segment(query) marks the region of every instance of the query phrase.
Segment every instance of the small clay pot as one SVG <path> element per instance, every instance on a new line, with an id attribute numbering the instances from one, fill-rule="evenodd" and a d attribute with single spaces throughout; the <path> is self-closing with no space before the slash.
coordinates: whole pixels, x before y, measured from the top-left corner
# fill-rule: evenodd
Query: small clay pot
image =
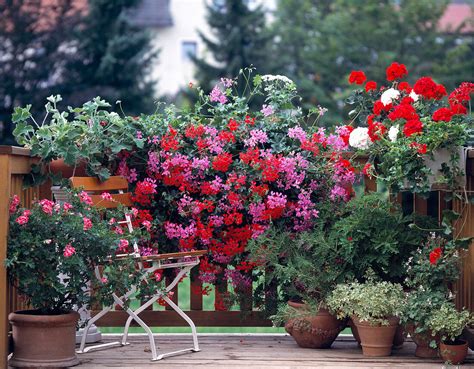
<path id="1" fill-rule="evenodd" d="M 430 342 L 435 339 L 437 346 L 439 346 L 440 339 L 439 336 L 432 336 L 430 331 L 426 331 L 419 333 L 415 333 L 416 325 L 407 325 L 406 329 L 412 338 L 416 345 L 415 356 L 422 358 L 438 358 L 438 349 L 430 347 Z"/>
<path id="2" fill-rule="evenodd" d="M 71 178 L 73 175 L 77 177 L 82 177 L 87 176 L 86 171 L 86 163 L 84 162 L 79 163 L 76 167 L 67 165 L 62 158 L 54 160 L 50 163 L 49 168 L 52 174 L 57 174 L 61 172 L 62 178 Z"/>
<path id="3" fill-rule="evenodd" d="M 395 317 L 391 317 L 387 318 L 389 325 L 374 324 L 374 325 L 369 322 L 361 321 L 355 316 L 352 319 L 357 328 L 357 330 L 361 340 L 361 344 L 364 356 L 377 357 L 390 356 L 394 340 L 394 338 L 399 322 L 399 318 Z"/>
<path id="4" fill-rule="evenodd" d="M 358 332 L 357 327 L 352 320 L 353 319 L 349 319 L 348 321 L 348 325 L 351 329 L 353 336 L 357 342 L 360 347 L 361 342 L 360 337 Z"/>
<path id="5" fill-rule="evenodd" d="M 439 352 L 441 357 L 444 361 L 449 363 L 453 365 L 458 365 L 463 363 L 467 356 L 468 350 L 468 345 L 467 341 L 461 340 L 457 340 L 454 342 L 448 342 L 450 343 L 442 342 L 440 344 L 440 348 Z"/>
<path id="6" fill-rule="evenodd" d="M 40 315 L 36 310 L 26 310 L 12 313 L 9 314 L 8 318 L 12 326 L 13 341 L 14 345 L 12 358 L 9 361 L 9 365 L 13 367 L 24 368 L 40 368 L 44 367 L 53 368 L 61 368 L 73 366 L 79 363 L 75 351 L 75 343 L 76 325 L 80 315 L 76 311 L 58 315 Z"/>
<path id="7" fill-rule="evenodd" d="M 295 340 L 300 347 L 321 349 L 324 348 L 329 348 L 345 326 L 345 322 L 340 320 L 339 320 L 326 309 L 321 308 L 314 316 L 305 316 L 300 318 L 290 319 L 285 325 L 285 329 Z M 288 302 L 289 305 L 297 309 L 308 309 L 307 305 L 303 303 Z"/>

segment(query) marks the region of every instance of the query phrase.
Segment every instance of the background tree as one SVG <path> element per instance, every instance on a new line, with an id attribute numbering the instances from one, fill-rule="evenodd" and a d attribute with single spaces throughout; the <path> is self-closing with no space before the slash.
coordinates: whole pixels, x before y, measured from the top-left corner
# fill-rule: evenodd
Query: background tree
<path id="1" fill-rule="evenodd" d="M 0 2 L 0 128 L 0 143 L 7 144 L 13 144 L 14 140 L 11 134 L 11 115 L 14 106 L 32 104 L 33 109 L 43 109 L 45 98 L 53 93 L 58 81 L 58 72 L 64 65 L 67 55 L 66 50 L 63 46 L 71 42 L 72 34 L 70 30 L 77 25 L 81 17 L 81 9 L 76 6 L 74 0 L 59 0 L 52 2 L 47 2 L 39 0 L 8 0 Z"/>
<path id="2" fill-rule="evenodd" d="M 75 29 L 76 51 L 71 56 L 63 75 L 64 80 L 61 93 L 69 105 L 78 105 L 96 96 L 100 96 L 113 103 L 117 100 L 124 100 L 124 108 L 128 114 L 148 113 L 153 110 L 154 86 L 155 82 L 149 79 L 150 65 L 157 54 L 150 46 L 150 39 L 147 31 L 133 26 L 128 22 L 126 10 L 137 4 L 139 0 L 89 0 L 88 13 L 79 27 Z"/>
<path id="3" fill-rule="evenodd" d="M 463 37 L 458 31 L 448 34 L 441 31 L 438 27 L 439 20 L 443 14 L 449 1 L 417 0 L 370 0 L 362 2 L 355 0 L 279 0 L 274 27 L 278 32 L 277 44 L 278 56 L 287 54 L 285 58 L 276 58 L 281 73 L 286 74 L 302 86 L 301 93 L 308 106 L 321 105 L 329 108 L 330 121 L 335 122 L 344 116 L 341 110 L 342 102 L 350 91 L 347 81 L 348 74 L 354 69 L 363 69 L 369 77 L 376 80 L 379 84 L 385 84 L 385 69 L 393 60 L 406 64 L 410 74 L 409 80 L 424 75 L 431 74 L 449 87 L 454 87 L 455 82 L 471 78 L 471 69 L 465 66 L 473 61 L 468 52 L 459 50 L 472 48 L 472 39 Z M 456 59 L 457 68 L 447 68 L 446 58 Z M 456 40 L 462 39 L 463 47 L 456 46 Z"/>
<path id="4" fill-rule="evenodd" d="M 269 62 L 272 57 L 269 51 L 273 37 L 266 25 L 266 15 L 261 5 L 251 9 L 246 0 L 213 0 L 207 6 L 207 20 L 213 36 L 207 37 L 200 31 L 200 36 L 204 43 L 207 50 L 211 55 L 213 60 L 209 62 L 204 58 L 193 58 L 196 65 L 196 78 L 205 90 L 210 90 L 212 85 L 222 77 L 234 77 L 238 75 L 240 70 L 251 65 L 255 66 L 260 74 L 264 74 L 270 72 Z"/>

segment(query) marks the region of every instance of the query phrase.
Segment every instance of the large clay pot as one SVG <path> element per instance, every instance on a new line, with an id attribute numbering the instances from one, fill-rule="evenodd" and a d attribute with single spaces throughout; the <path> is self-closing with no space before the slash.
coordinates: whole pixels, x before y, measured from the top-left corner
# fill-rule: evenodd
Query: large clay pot
<path id="1" fill-rule="evenodd" d="M 458 340 L 453 343 L 449 343 L 441 342 L 440 345 L 440 350 L 439 350 L 441 358 L 445 361 L 453 365 L 458 365 L 463 363 L 466 358 L 468 351 L 468 345 L 467 341 L 462 340 Z"/>
<path id="2" fill-rule="evenodd" d="M 357 327 L 352 320 L 353 319 L 349 319 L 348 324 L 348 325 L 351 329 L 353 336 L 357 342 L 360 347 L 361 342 L 360 337 L 358 332 Z"/>
<path id="3" fill-rule="evenodd" d="M 87 176 L 86 171 L 86 163 L 84 162 L 79 163 L 76 167 L 70 166 L 66 164 L 62 158 L 54 160 L 50 163 L 50 171 L 55 174 L 61 173 L 63 178 L 71 178 L 74 174 L 74 176 L 79 177 Z"/>
<path id="4" fill-rule="evenodd" d="M 415 356 L 422 358 L 438 358 L 438 349 L 430 347 L 430 341 L 435 340 L 438 347 L 440 339 L 439 336 L 432 336 L 430 331 L 426 331 L 419 333 L 415 333 L 416 325 L 408 325 L 407 328 L 408 333 L 409 333 L 416 345 Z"/>
<path id="5" fill-rule="evenodd" d="M 369 322 L 361 321 L 356 317 L 352 317 L 352 319 L 357 328 L 357 330 L 361 340 L 361 344 L 364 356 L 377 357 L 390 356 L 394 340 L 394 338 L 399 322 L 399 318 L 393 317 L 388 318 L 389 325 L 374 324 L 374 325 Z"/>
<path id="6" fill-rule="evenodd" d="M 73 366 L 79 363 L 75 351 L 75 341 L 76 325 L 80 315 L 76 312 L 71 312 L 59 315 L 40 315 L 36 310 L 26 310 L 9 314 L 9 320 L 12 326 L 13 340 L 14 344 L 13 355 L 8 364 L 13 367 L 17 367 L 40 368 L 44 367 L 55 368 L 61 368 Z"/>
<path id="7" fill-rule="evenodd" d="M 339 320 L 326 309 L 320 308 L 316 315 L 306 316 L 300 318 L 290 319 L 285 325 L 285 329 L 295 340 L 300 347 L 321 349 L 324 348 L 329 348 L 345 326 L 345 322 L 340 320 Z M 297 309 L 307 309 L 307 306 L 303 303 L 299 303 L 289 302 L 289 305 Z"/>

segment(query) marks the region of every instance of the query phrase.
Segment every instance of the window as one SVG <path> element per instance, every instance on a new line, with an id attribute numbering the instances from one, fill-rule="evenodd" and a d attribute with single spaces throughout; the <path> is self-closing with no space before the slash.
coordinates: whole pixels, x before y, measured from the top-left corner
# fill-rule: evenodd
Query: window
<path id="1" fill-rule="evenodd" d="M 182 44 L 182 60 L 187 61 L 191 60 L 191 56 L 196 56 L 197 52 L 197 43 L 194 41 L 183 41 Z"/>

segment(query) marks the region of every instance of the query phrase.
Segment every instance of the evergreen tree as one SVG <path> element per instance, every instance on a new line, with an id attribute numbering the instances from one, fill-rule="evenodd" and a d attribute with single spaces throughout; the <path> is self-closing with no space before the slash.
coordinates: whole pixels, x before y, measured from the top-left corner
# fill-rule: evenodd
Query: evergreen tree
<path id="1" fill-rule="evenodd" d="M 200 31 L 200 36 L 213 60 L 208 62 L 205 58 L 193 58 L 197 68 L 196 78 L 205 90 L 210 90 L 213 84 L 222 77 L 233 77 L 238 76 L 240 70 L 252 65 L 257 68 L 258 73 L 262 74 L 269 73 L 270 47 L 273 37 L 266 25 L 265 12 L 260 5 L 251 10 L 248 0 L 214 0 L 207 5 L 207 20 L 213 34 L 209 38 Z"/>
<path id="2" fill-rule="evenodd" d="M 0 2 L 0 102 L 0 144 L 13 144 L 11 117 L 14 106 L 32 104 L 32 113 L 37 109 L 43 111 L 45 98 L 51 94 L 58 82 L 58 71 L 62 69 L 67 56 L 66 49 L 62 46 L 71 42 L 72 35 L 70 31 L 79 21 L 81 17 L 81 9 L 75 6 L 75 0 L 59 0 L 52 2 L 47 2 L 40 0 L 9 0 Z"/>
<path id="3" fill-rule="evenodd" d="M 127 19 L 127 9 L 137 4 L 138 0 L 89 0 L 88 13 L 81 25 L 76 29 L 77 45 L 77 50 L 73 55 L 64 72 L 64 83 L 62 93 L 69 105 L 77 105 L 98 95 L 112 103 L 118 100 L 123 100 L 126 113 L 145 113 L 153 110 L 154 91 L 153 87 L 155 83 L 148 79 L 150 63 L 158 54 L 151 49 L 147 31 L 132 26 Z"/>

